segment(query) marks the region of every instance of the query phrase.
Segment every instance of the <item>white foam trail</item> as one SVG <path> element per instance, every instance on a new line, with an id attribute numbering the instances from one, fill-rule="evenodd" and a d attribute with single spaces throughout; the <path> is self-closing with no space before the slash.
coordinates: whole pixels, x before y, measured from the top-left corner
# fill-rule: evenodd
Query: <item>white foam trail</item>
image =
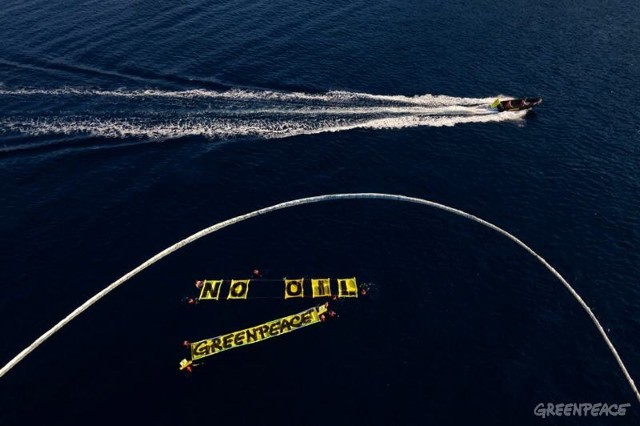
<path id="1" fill-rule="evenodd" d="M 210 119 L 202 117 L 189 117 L 169 122 L 154 123 L 141 119 L 57 119 L 53 118 L 16 121 L 5 120 L 0 123 L 7 130 L 35 135 L 56 134 L 85 134 L 112 138 L 139 137 L 163 139 L 191 136 L 202 136 L 215 139 L 219 139 L 247 136 L 261 137 L 267 139 L 282 138 L 306 134 L 314 134 L 361 129 L 397 129 L 422 126 L 440 127 L 466 123 L 494 122 L 520 119 L 525 113 L 493 114 L 448 115 L 432 111 L 428 113 L 420 113 L 383 118 L 355 119 L 342 118 L 309 120 L 273 119 L 234 120 L 228 119 Z M 314 117 L 335 113 L 326 111 L 323 113 L 303 112 Z M 352 111 L 345 115 L 354 115 L 360 113 Z M 297 111 L 286 115 L 298 115 Z"/>
<path id="2" fill-rule="evenodd" d="M 488 107 L 492 98 L 460 98 L 431 94 L 413 96 L 391 95 L 377 95 L 357 92 L 333 91 L 318 94 L 299 92 L 284 92 L 235 89 L 218 91 L 200 89 L 180 91 L 150 89 L 142 90 L 100 90 L 71 88 L 49 89 L 5 89 L 0 87 L 0 99 L 4 97 L 9 102 L 21 102 L 19 111 L 29 111 L 29 102 L 35 102 L 34 111 L 19 117 L 6 117 L 0 120 L 0 133 L 36 135 L 58 134 L 65 135 L 82 134 L 112 138 L 136 137 L 141 138 L 162 139 L 196 136 L 219 139 L 249 136 L 269 139 L 359 129 L 396 129 L 421 126 L 452 126 L 456 124 L 521 120 L 525 113 L 498 113 Z M 58 107 L 52 115 L 47 105 L 62 105 L 73 110 L 73 115 Z"/>
<path id="3" fill-rule="evenodd" d="M 640 403 L 640 393 L 612 342 L 591 309 L 571 285 L 541 256 L 519 239 L 507 231 L 483 219 L 458 209 L 445 205 L 424 199 L 393 194 L 375 193 L 353 193 L 349 194 L 331 194 L 292 200 L 253 211 L 218 223 L 195 233 L 160 252 L 106 287 L 77 308 L 24 349 L 6 364 L 0 371 L 0 377 L 4 376 L 11 369 L 50 337 L 87 309 L 113 290 L 143 270 L 183 247 L 205 236 L 227 227 L 258 216 L 287 208 L 308 204 L 329 201 L 351 199 L 374 199 L 407 202 L 436 208 L 473 221 L 491 229 L 510 239 L 537 259 L 560 281 L 589 316 L 614 357 L 636 397 Z"/>
<path id="4" fill-rule="evenodd" d="M 26 89 L 0 89 L 0 96 L 66 96 L 99 97 L 148 98 L 199 99 L 263 100 L 306 101 L 337 102 L 372 101 L 436 106 L 441 105 L 470 105 L 490 103 L 494 98 L 460 98 L 441 95 L 417 95 L 413 96 L 393 95 L 377 95 L 357 92 L 337 91 L 330 91 L 323 94 L 317 94 L 301 92 L 287 92 L 232 89 L 225 91 L 218 91 L 202 89 L 198 89 L 179 91 L 172 91 L 151 89 L 127 91 L 123 90 L 100 90 L 71 88 L 51 89 Z"/>

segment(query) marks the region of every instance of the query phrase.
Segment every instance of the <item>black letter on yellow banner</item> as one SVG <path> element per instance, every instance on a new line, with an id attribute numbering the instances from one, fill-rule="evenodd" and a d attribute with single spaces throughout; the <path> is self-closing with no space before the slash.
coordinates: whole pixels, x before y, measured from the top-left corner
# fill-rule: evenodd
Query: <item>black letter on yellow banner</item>
<path id="1" fill-rule="evenodd" d="M 219 300 L 219 296 L 221 288 L 222 280 L 205 280 L 202 287 L 199 298 L 201 300 Z"/>
<path id="2" fill-rule="evenodd" d="M 355 276 L 354 278 L 342 279 L 338 279 L 338 291 L 339 289 L 338 297 L 343 298 L 353 297 L 358 298 L 357 286 Z"/>
<path id="3" fill-rule="evenodd" d="M 293 298 L 304 298 L 304 292 L 303 283 L 304 279 L 285 279 L 285 292 L 284 299 Z"/>
<path id="4" fill-rule="evenodd" d="M 326 297 L 331 297 L 330 279 L 329 278 L 325 279 L 311 279 L 312 285 L 312 298 Z"/>
<path id="5" fill-rule="evenodd" d="M 230 285 L 229 292 L 227 299 L 246 299 L 248 294 L 249 284 L 250 280 L 232 280 Z"/>

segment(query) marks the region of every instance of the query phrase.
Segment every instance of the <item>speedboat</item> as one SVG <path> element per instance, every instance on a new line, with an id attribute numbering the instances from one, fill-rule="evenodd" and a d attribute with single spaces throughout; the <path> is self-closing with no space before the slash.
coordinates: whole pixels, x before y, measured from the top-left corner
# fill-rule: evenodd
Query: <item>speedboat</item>
<path id="1" fill-rule="evenodd" d="M 534 97 L 532 98 L 521 98 L 505 100 L 496 99 L 489 107 L 494 108 L 499 112 L 512 111 L 520 111 L 530 109 L 535 106 L 539 105 L 542 101 L 542 97 Z"/>

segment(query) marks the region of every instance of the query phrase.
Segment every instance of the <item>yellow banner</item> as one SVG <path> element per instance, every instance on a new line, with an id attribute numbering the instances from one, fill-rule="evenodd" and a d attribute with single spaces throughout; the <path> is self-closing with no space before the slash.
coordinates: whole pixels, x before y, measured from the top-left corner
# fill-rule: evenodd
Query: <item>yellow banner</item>
<path id="1" fill-rule="evenodd" d="M 352 298 L 350 297 L 357 298 L 358 296 L 358 290 L 356 281 L 356 277 L 350 278 L 338 279 L 338 297 L 341 298 Z"/>
<path id="2" fill-rule="evenodd" d="M 204 280 L 199 297 L 200 300 L 219 300 L 220 291 L 223 280 Z"/>
<path id="3" fill-rule="evenodd" d="M 299 279 L 284 279 L 285 288 L 284 299 L 295 298 L 304 298 L 304 288 L 303 286 L 304 278 Z"/>
<path id="4" fill-rule="evenodd" d="M 191 351 L 191 360 L 193 361 L 219 353 L 226 350 L 262 341 L 274 337 L 314 324 L 321 322 L 320 315 L 324 314 L 327 310 L 327 304 L 317 306 L 296 314 L 281 318 L 259 325 L 224 335 L 191 343 L 190 347 Z"/>
<path id="5" fill-rule="evenodd" d="M 331 297 L 330 278 L 325 279 L 311 279 L 312 291 L 312 298 L 325 297 Z"/>
<path id="6" fill-rule="evenodd" d="M 198 287 L 200 291 L 198 301 L 215 300 L 244 300 L 252 298 L 277 298 L 280 293 L 270 284 L 280 280 L 256 278 L 258 279 L 204 280 L 198 281 Z M 284 278 L 282 281 L 284 285 L 284 299 L 297 298 L 320 298 L 324 297 L 351 298 L 357 298 L 359 293 L 358 285 L 355 277 L 351 278 L 339 278 L 335 281 L 337 285 L 332 287 L 338 291 L 333 292 L 330 278 L 313 278 L 309 280 L 304 278 L 292 279 Z M 254 280 L 261 287 L 251 293 L 259 293 L 255 296 L 250 294 L 250 284 Z"/>
<path id="7" fill-rule="evenodd" d="M 249 287 L 250 280 L 231 280 L 231 282 L 227 299 L 247 299 Z"/>

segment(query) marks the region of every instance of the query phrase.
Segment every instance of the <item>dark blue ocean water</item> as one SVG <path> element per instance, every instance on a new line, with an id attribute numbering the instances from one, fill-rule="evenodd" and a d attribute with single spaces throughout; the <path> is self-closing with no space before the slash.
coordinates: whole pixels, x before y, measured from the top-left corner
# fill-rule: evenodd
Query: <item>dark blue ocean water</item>
<path id="1" fill-rule="evenodd" d="M 634 379 L 640 379 L 640 114 L 634 103 L 640 96 L 640 7 L 638 2 L 478 1 L 234 1 L 206 2 L 4 0 L 0 6 L 0 356 L 2 365 L 93 294 L 169 245 L 209 225 L 243 213 L 294 198 L 337 192 L 385 192 L 421 197 L 460 208 L 503 227 L 537 250 L 577 289 L 602 322 Z M 415 205 L 377 201 L 341 201 L 289 209 L 234 226 L 192 244 L 133 278 L 61 330 L 0 380 L 0 425 L 358 424 L 405 425 L 640 424 L 640 406 L 592 322 L 567 291 L 538 261 L 499 234 L 451 214 Z M 177 362 L 187 355 L 179 342 L 213 336 L 301 310 L 308 305 L 268 300 L 185 307 L 180 298 L 194 293 L 194 278 L 244 278 L 257 266 L 272 276 L 355 276 L 376 286 L 368 302 L 339 304 L 340 321 L 216 356 L 189 376 L 178 371 Z M 540 419 L 533 410 L 539 402 L 632 403 L 625 417 Z M 498 96 L 543 96 L 544 103 L 527 117 L 491 114 L 483 105 Z"/>

